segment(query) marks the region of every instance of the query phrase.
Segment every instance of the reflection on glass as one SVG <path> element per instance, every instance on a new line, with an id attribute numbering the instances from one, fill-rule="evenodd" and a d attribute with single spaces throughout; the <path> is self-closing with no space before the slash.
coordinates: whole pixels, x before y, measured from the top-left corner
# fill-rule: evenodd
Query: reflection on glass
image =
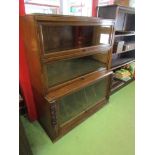
<path id="1" fill-rule="evenodd" d="M 100 34 L 100 43 L 103 44 L 109 44 L 109 34 L 102 34 L 104 33 Z"/>
<path id="2" fill-rule="evenodd" d="M 106 69 L 103 63 L 100 62 L 96 60 L 89 56 L 88 57 L 72 59 L 60 61 L 53 63 L 48 64 L 46 65 L 47 69 L 48 84 L 49 86 L 50 87 L 54 85 L 59 84 L 77 77 L 94 71 L 97 70 L 102 69 Z"/>
<path id="3" fill-rule="evenodd" d="M 74 49 L 83 47 L 87 47 L 95 45 L 99 45 L 100 43 L 104 44 L 108 44 L 107 37 L 108 39 L 109 34 L 105 34 L 105 36 L 104 37 L 102 32 L 102 41 L 98 41 L 101 40 L 99 37 L 100 37 L 100 30 L 104 29 L 104 26 L 103 28 L 99 26 L 66 26 L 68 25 L 62 26 L 56 26 L 46 25 L 42 25 L 42 30 L 43 44 L 45 53 L 56 52 L 57 52 L 65 50 Z M 105 37 L 106 36 L 106 39 Z"/>

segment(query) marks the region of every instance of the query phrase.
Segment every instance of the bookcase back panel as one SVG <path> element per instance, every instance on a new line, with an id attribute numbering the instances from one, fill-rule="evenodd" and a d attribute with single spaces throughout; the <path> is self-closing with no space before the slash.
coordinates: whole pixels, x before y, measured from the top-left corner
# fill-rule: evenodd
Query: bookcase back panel
<path id="1" fill-rule="evenodd" d="M 110 37 L 111 27 L 94 26 L 84 26 L 64 25 L 58 25 L 42 24 L 41 27 L 41 32 L 43 47 L 44 53 L 46 54 L 68 50 L 81 48 L 86 47 L 94 46 L 103 44 L 104 45 L 109 45 L 110 43 Z M 108 28 L 108 32 L 107 30 Z"/>
<path id="2" fill-rule="evenodd" d="M 79 115 L 82 112 L 93 106 L 97 103 L 103 100 L 106 95 L 107 83 L 108 77 L 105 77 L 105 78 L 90 85 L 82 89 L 81 90 L 64 97 L 60 99 L 59 104 L 59 110 L 58 121 L 60 125 L 61 125 L 67 121 L 74 118 L 74 117 Z"/>
<path id="3" fill-rule="evenodd" d="M 60 84 L 62 83 L 78 77 L 79 76 L 95 71 L 101 69 L 106 69 L 106 66 L 102 63 L 99 61 L 94 59 L 90 56 L 87 56 L 87 57 L 72 59 L 59 61 L 52 63 L 46 64 L 47 73 L 48 83 L 48 87 L 51 87 L 55 85 Z"/>
<path id="4" fill-rule="evenodd" d="M 125 30 L 128 31 L 135 31 L 135 14 L 127 14 L 126 17 Z"/>
<path id="5" fill-rule="evenodd" d="M 125 12 L 119 11 L 118 14 L 116 24 L 115 26 L 116 30 L 124 31 L 124 23 L 126 16 Z"/>
<path id="6" fill-rule="evenodd" d="M 127 13 L 123 11 L 119 11 L 117 19 L 116 25 L 115 29 L 116 27 L 116 30 L 125 31 L 135 31 L 135 14 L 133 14 Z"/>
<path id="7" fill-rule="evenodd" d="M 126 42 L 135 41 L 135 36 L 134 35 L 132 36 L 125 36 L 117 37 L 116 36 L 115 41 L 119 42 L 117 41 L 125 41 Z"/>

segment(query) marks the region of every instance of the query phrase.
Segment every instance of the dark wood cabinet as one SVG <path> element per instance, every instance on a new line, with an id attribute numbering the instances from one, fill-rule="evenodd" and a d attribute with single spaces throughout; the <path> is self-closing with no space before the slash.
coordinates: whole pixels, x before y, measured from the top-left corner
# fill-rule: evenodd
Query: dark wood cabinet
<path id="1" fill-rule="evenodd" d="M 98 17 L 105 19 L 111 19 L 115 20 L 115 32 L 114 43 L 111 62 L 111 70 L 115 72 L 118 68 L 119 69 L 127 64 L 129 64 L 135 61 L 135 12 L 134 8 L 116 5 L 111 5 L 107 6 L 104 6 L 98 7 Z M 130 81 L 126 82 L 123 82 L 114 78 L 113 79 L 111 92 L 114 92 L 120 88 L 121 88 L 123 84 L 125 86 Z M 117 83 L 118 85 L 115 84 Z"/>
<path id="2" fill-rule="evenodd" d="M 114 33 L 114 20 L 104 20 L 96 18 L 86 17 L 67 16 L 57 15 L 27 15 L 20 18 L 20 26 L 24 33 L 24 42 L 26 50 L 26 55 L 29 67 L 32 86 L 36 102 L 37 110 L 40 122 L 50 137 L 53 141 L 57 140 L 74 127 L 103 106 L 109 99 L 112 71 L 110 71 L 110 64 Z"/>
<path id="3" fill-rule="evenodd" d="M 114 19 L 115 21 L 115 30 L 118 31 L 135 31 L 135 9 L 131 7 L 127 7 L 118 5 L 109 5 L 105 6 L 102 6 L 98 7 L 97 13 L 98 17 L 100 17 L 104 19 Z"/>

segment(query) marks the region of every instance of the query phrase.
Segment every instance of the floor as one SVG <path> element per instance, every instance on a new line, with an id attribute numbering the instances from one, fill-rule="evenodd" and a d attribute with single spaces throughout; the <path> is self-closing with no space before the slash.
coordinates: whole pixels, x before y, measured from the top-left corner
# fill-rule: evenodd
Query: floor
<path id="1" fill-rule="evenodd" d="M 42 128 L 38 122 L 30 123 L 26 118 L 22 117 L 23 124 L 30 144 L 34 155 L 134 155 L 134 128 L 135 124 L 134 122 L 135 100 L 134 102 L 135 94 L 135 83 L 133 82 L 111 96 L 109 104 L 105 106 L 100 110 L 70 132 L 62 138 L 53 144 Z"/>

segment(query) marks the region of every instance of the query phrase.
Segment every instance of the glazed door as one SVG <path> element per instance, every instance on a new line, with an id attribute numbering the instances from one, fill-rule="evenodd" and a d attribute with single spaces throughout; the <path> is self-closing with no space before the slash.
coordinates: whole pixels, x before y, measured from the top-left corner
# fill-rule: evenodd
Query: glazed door
<path id="1" fill-rule="evenodd" d="M 108 95 L 109 89 L 109 85 L 111 74 L 110 74 L 88 86 L 77 91 L 69 95 L 63 97 L 58 101 L 59 103 L 59 110 L 58 119 L 58 123 L 62 128 L 67 124 L 71 124 L 79 117 L 89 110 L 95 108 L 96 105 L 101 102 L 105 100 Z"/>
<path id="2" fill-rule="evenodd" d="M 92 72 L 102 70 L 106 70 L 106 65 L 102 62 L 95 59 L 91 56 L 85 56 L 87 57 L 77 58 L 71 59 L 54 62 L 45 64 L 45 72 L 47 79 L 47 84 L 48 88 L 50 88 L 57 85 L 61 84 L 70 80 L 74 79 Z"/>
<path id="3" fill-rule="evenodd" d="M 111 38 L 112 32 L 113 30 L 111 25 L 103 25 L 105 26 L 99 25 L 92 25 L 88 23 L 86 23 L 84 24 L 79 22 L 75 25 L 65 22 L 67 23 L 57 22 L 42 22 L 44 23 L 39 23 L 39 27 L 41 38 L 43 53 L 43 54 L 47 55 L 45 54 L 59 53 L 64 51 L 82 48 L 86 48 L 94 46 L 103 45 L 111 45 Z"/>

